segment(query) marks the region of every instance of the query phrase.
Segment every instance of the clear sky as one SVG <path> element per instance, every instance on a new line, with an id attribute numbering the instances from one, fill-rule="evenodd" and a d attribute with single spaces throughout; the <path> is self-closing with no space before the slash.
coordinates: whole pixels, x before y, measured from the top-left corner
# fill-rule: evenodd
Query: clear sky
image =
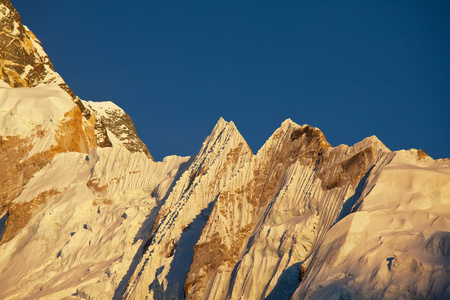
<path id="1" fill-rule="evenodd" d="M 81 99 L 99 101 L 110 100 L 122 107 L 133 119 L 139 135 L 157 161 L 168 155 L 195 155 L 219 118 L 234 122 L 255 153 L 286 118 L 290 118 L 297 123 L 319 127 L 333 146 L 344 144 L 352 145 L 370 135 L 376 135 L 392 150 L 415 148 L 424 150 L 434 158 L 450 157 L 450 1 L 162 1 L 11 0 L 24 22 L 39 38 L 59 73 Z"/>

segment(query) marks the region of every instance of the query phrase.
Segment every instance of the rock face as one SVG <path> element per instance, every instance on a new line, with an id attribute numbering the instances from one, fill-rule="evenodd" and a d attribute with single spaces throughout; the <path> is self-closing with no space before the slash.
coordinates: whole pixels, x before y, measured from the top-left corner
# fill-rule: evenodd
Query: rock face
<path id="1" fill-rule="evenodd" d="M 110 101 L 104 102 L 82 101 L 83 105 L 96 116 L 96 123 L 95 123 L 97 142 L 102 145 L 115 146 L 120 146 L 125 148 L 131 152 L 144 152 L 149 158 L 153 159 L 145 144 L 138 138 L 134 124 L 129 115 L 125 113 L 122 109 Z"/>
<path id="2" fill-rule="evenodd" d="M 0 79 L 13 87 L 32 87 L 42 83 L 55 83 L 70 94 L 75 99 L 74 94 L 55 70 L 48 56 L 45 52 L 40 42 L 35 36 L 27 27 L 23 25 L 19 14 L 8 0 L 0 0 L 0 17 L 2 30 L 0 36 L 1 70 L 0 75 Z"/>
<path id="3" fill-rule="evenodd" d="M 39 42 L 21 23 L 20 18 L 8 0 L 0 0 L 1 33 L 0 134 L 0 299 L 353 299 L 447 299 L 450 294 L 450 159 L 434 160 L 420 150 L 389 151 L 374 135 L 352 146 L 342 145 L 332 147 L 318 128 L 285 120 L 255 155 L 233 123 L 220 119 L 195 156 L 189 157 L 168 156 L 161 162 L 155 162 L 144 144 L 138 139 L 131 118 L 112 102 L 88 102 L 77 99 L 54 70 Z"/>

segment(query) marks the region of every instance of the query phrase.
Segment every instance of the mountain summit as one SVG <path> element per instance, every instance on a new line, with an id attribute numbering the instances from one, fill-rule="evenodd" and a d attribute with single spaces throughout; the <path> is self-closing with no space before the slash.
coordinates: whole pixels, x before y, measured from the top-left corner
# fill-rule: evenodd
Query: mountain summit
<path id="1" fill-rule="evenodd" d="M 169 156 L 156 163 L 137 135 L 131 118 L 113 102 L 80 101 L 54 70 L 39 41 L 22 23 L 18 13 L 7 0 L 0 0 L 1 33 L 0 131 L 0 299 L 342 299 L 447 299 L 450 294 L 450 208 L 450 159 L 434 160 L 419 149 L 392 151 L 373 135 L 352 146 L 331 146 L 320 129 L 286 120 L 273 133 L 255 155 L 234 123 L 220 118 L 195 155 L 189 157 Z"/>

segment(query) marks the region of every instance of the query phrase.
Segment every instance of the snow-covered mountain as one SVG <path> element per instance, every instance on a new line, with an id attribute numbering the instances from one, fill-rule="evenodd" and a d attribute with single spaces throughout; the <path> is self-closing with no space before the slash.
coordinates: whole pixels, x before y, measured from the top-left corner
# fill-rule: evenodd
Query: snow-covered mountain
<path id="1" fill-rule="evenodd" d="M 220 119 L 196 154 L 191 157 L 167 156 L 162 162 L 155 162 L 144 144 L 139 140 L 130 117 L 113 102 L 83 101 L 76 97 L 53 68 L 40 43 L 22 23 L 18 14 L 8 0 L 0 0 L 1 34 L 0 131 L 0 299 L 353 299 L 450 299 L 450 159 L 433 160 L 421 150 L 391 151 L 373 135 L 352 146 L 342 145 L 332 147 L 318 128 L 297 124 L 289 119 L 283 122 L 255 155 L 233 123 Z"/>

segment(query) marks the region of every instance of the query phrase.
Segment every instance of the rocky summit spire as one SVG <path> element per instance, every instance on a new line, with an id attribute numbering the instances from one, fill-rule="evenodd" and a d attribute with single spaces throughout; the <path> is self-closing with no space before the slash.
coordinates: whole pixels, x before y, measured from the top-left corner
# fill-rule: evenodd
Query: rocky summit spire
<path id="1" fill-rule="evenodd" d="M 87 102 L 81 101 L 63 79 L 55 70 L 41 43 L 31 31 L 23 24 L 20 16 L 9 0 L 0 0 L 0 20 L 1 24 L 0 39 L 0 80 L 8 84 L 12 87 L 34 87 L 40 84 L 56 83 L 59 87 L 70 95 L 79 108 L 85 118 L 95 126 L 95 133 L 98 147 L 110 147 L 114 144 L 110 139 L 118 139 L 121 144 L 127 149 L 132 152 L 144 152 L 150 159 L 152 157 L 146 146 L 138 137 L 132 121 L 128 114 L 119 109 L 121 122 L 115 125 L 111 124 L 110 116 L 102 114 L 97 117 L 97 113 L 95 103 L 87 106 Z M 112 137 L 108 132 L 112 133 Z"/>
<path id="2" fill-rule="evenodd" d="M 75 95 L 56 71 L 48 56 L 45 52 L 40 41 L 36 37 L 27 27 L 23 25 L 19 14 L 9 0 L 0 0 L 0 22 L 1 26 L 0 39 L 0 53 L 1 57 L 0 76 L 0 80 L 4 81 L 12 87 L 32 87 L 42 83 L 48 83 L 52 82 L 58 85 L 75 99 Z"/>

